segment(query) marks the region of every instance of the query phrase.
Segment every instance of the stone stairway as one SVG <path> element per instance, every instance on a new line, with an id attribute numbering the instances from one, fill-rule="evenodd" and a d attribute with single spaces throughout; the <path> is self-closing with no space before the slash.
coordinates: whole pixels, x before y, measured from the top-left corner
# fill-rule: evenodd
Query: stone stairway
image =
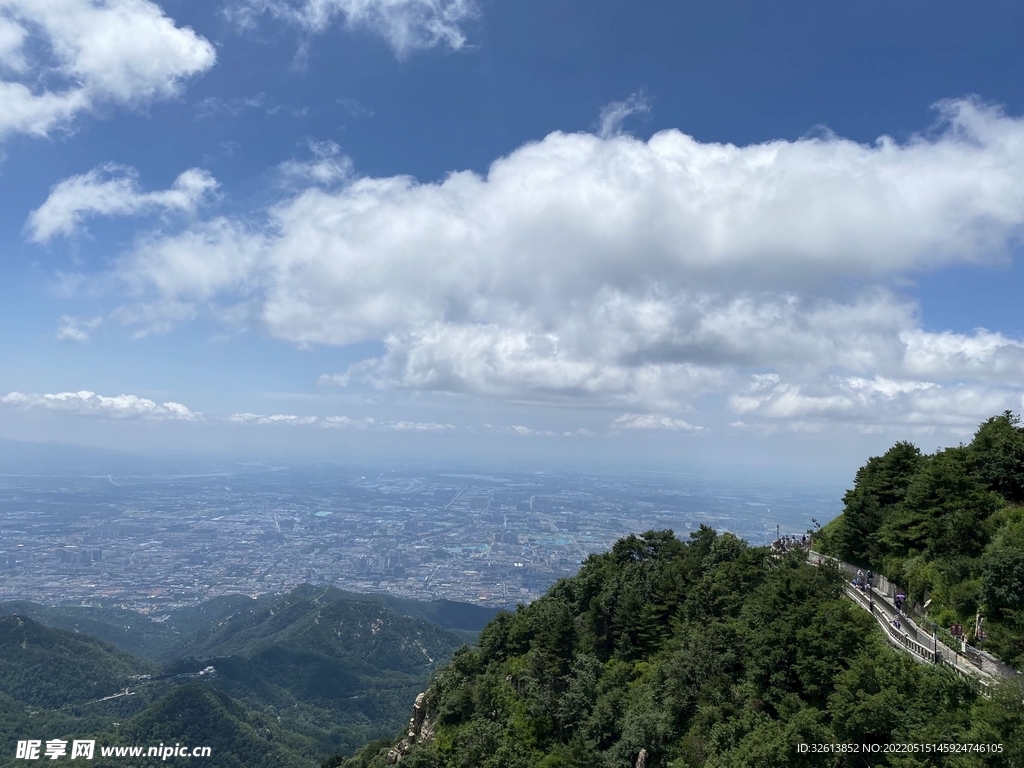
<path id="1" fill-rule="evenodd" d="M 946 666 L 977 682 L 983 692 L 999 680 L 1020 676 L 1019 672 L 986 654 L 976 651 L 970 656 L 948 647 L 933 633 L 926 632 L 906 614 L 898 610 L 893 600 L 895 589 L 885 578 L 879 577 L 874 580 L 880 583 L 875 587 L 866 586 L 862 588 L 854 585 L 851 578 L 845 585 L 845 594 L 858 605 L 871 613 L 882 628 L 888 642 L 908 653 L 919 662 Z M 857 575 L 860 569 L 848 563 L 808 550 L 808 561 L 815 566 L 828 562 L 834 565 L 846 575 L 853 577 Z M 900 628 L 894 627 L 894 620 L 899 615 Z"/>

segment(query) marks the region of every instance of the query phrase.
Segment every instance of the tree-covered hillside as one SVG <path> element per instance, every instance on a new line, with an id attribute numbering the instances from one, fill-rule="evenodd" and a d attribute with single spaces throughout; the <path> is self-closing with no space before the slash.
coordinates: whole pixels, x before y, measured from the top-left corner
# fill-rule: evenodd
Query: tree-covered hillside
<path id="1" fill-rule="evenodd" d="M 425 697 L 426 714 L 417 739 L 394 746 L 371 745 L 350 758 L 336 757 L 324 766 L 381 768 L 402 751 L 402 768 L 668 767 L 761 768 L 796 766 L 1024 766 L 1024 693 L 1008 684 L 989 699 L 979 696 L 969 682 L 948 671 L 921 665 L 886 645 L 871 616 L 842 596 L 843 579 L 835 569 L 811 567 L 797 551 L 778 559 L 733 537 L 703 527 L 684 544 L 669 532 L 650 532 L 620 540 L 609 553 L 588 557 L 577 576 L 559 582 L 533 604 L 499 616 L 482 632 L 478 646 L 464 648 L 436 675 Z M 799 744 L 951 743 L 1002 744 L 1001 754 L 922 755 L 888 754 L 865 755 L 800 753 Z"/>
<path id="2" fill-rule="evenodd" d="M 131 676 L 154 672 L 154 667 L 89 636 L 48 628 L 27 617 L 0 616 L 0 692 L 38 707 L 57 708 L 70 704 L 78 704 L 110 695 L 121 689 Z"/>
<path id="3" fill-rule="evenodd" d="M 46 606 L 26 601 L 0 602 L 0 616 L 15 615 L 31 618 L 46 626 L 89 635 L 135 655 L 157 662 L 166 662 L 203 652 L 203 646 L 227 622 L 238 616 L 251 616 L 263 611 L 276 611 L 275 605 L 282 602 L 315 598 L 320 603 L 368 603 L 382 605 L 399 615 L 423 620 L 435 626 L 454 632 L 465 641 L 475 641 L 477 634 L 497 612 L 495 608 L 446 600 L 423 601 L 401 598 L 379 593 L 367 594 L 353 593 L 333 587 L 319 587 L 303 584 L 286 595 L 264 595 L 256 599 L 240 594 L 217 597 L 194 606 L 181 607 L 157 618 L 119 607 L 70 605 Z"/>
<path id="4" fill-rule="evenodd" d="M 197 656 L 252 655 L 273 646 L 286 646 L 292 650 L 343 658 L 355 665 L 369 665 L 373 668 L 416 672 L 430 668 L 436 658 L 449 654 L 462 638 L 423 620 L 401 615 L 375 600 L 352 599 L 350 594 L 334 588 L 303 585 L 275 600 L 259 601 L 220 621 L 213 622 L 179 647 L 179 652 Z"/>
<path id="5" fill-rule="evenodd" d="M 825 552 L 881 573 L 907 590 L 910 599 L 923 605 L 930 598 L 929 613 L 941 627 L 959 623 L 965 626 L 970 640 L 1019 668 L 1024 666 L 1024 429 L 1016 415 L 1008 412 L 983 422 L 970 443 L 924 455 L 911 443 L 899 442 L 883 455 L 871 458 L 856 474 L 854 486 L 844 497 L 845 511 L 816 537 L 816 546 Z M 985 639 L 977 638 L 975 622 L 979 613 L 984 619 Z"/>
<path id="6" fill-rule="evenodd" d="M 127 745 L 164 743 L 209 746 L 212 757 L 204 761 L 221 768 L 280 768 L 305 766 L 309 764 L 308 755 L 303 755 L 302 746 L 280 724 L 256 713 L 209 685 L 189 684 L 178 687 L 118 727 L 111 740 Z"/>
<path id="7" fill-rule="evenodd" d="M 256 600 L 224 598 L 157 622 L 130 612 L 111 609 L 47 608 L 30 604 L 6 604 L 75 628 L 71 631 L 46 626 L 23 614 L 0 617 L 0 766 L 14 760 L 15 741 L 28 738 L 91 738 L 108 745 L 183 741 L 213 747 L 212 766 L 273 766 L 277 768 L 310 768 L 334 752 L 353 749 L 396 730 L 407 719 L 409 704 L 435 671 L 464 641 L 464 635 L 391 609 L 378 599 L 358 597 L 334 588 L 303 585 L 287 595 Z M 459 623 L 479 621 L 488 611 L 446 603 L 404 605 L 398 600 L 398 608 Z M 78 630 L 90 627 L 131 647 L 143 648 L 156 657 L 176 649 L 189 657 L 162 664 L 132 656 Z M 216 674 L 195 674 L 212 665 Z"/>

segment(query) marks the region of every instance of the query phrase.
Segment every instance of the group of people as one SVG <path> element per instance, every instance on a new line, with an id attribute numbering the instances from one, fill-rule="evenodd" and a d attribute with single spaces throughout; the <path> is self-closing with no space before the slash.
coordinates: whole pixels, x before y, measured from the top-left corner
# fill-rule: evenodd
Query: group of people
<path id="1" fill-rule="evenodd" d="M 862 570 L 858 570 L 854 579 L 852 579 L 852 584 L 863 592 L 866 592 L 869 587 L 873 586 L 873 572 L 869 570 L 866 576 Z"/>
<path id="2" fill-rule="evenodd" d="M 772 549 L 779 552 L 786 552 L 796 548 L 808 548 L 810 543 L 807 535 L 805 534 L 799 537 L 795 535 L 789 535 L 787 534 L 772 543 Z"/>
<path id="3" fill-rule="evenodd" d="M 873 573 L 870 569 L 866 575 L 863 571 L 858 569 L 856 576 L 850 581 L 854 586 L 866 593 L 868 589 L 873 586 Z M 895 594 L 894 599 L 895 613 L 890 623 L 897 630 L 901 629 L 901 614 L 903 613 L 906 597 L 904 594 Z"/>
<path id="4" fill-rule="evenodd" d="M 851 584 L 862 592 L 866 594 L 868 589 L 874 586 L 874 573 L 868 569 L 866 574 L 858 568 L 857 573 L 854 578 L 850 580 Z M 901 629 L 900 616 L 905 615 L 906 595 L 902 594 L 897 594 L 893 596 L 893 603 L 896 607 L 896 611 L 890 623 L 894 629 Z"/>

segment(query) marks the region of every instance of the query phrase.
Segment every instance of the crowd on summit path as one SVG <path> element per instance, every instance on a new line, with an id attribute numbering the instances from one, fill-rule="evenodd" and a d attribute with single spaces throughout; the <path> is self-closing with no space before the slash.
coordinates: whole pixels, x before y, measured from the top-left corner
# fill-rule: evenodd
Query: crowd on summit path
<path id="1" fill-rule="evenodd" d="M 999 680 L 1018 676 L 1020 672 L 990 656 L 961 642 L 961 649 L 950 648 L 940 640 L 935 632 L 927 633 L 910 617 L 905 594 L 882 577 L 874 575 L 870 570 L 866 573 L 855 566 L 818 553 L 807 548 L 810 564 L 819 565 L 827 561 L 834 563 L 840 570 L 853 576 L 846 585 L 845 595 L 873 615 L 882 628 L 889 643 L 902 649 L 919 661 L 930 664 L 946 664 L 959 673 L 977 680 L 985 688 Z M 772 545 L 773 550 L 787 551 L 795 545 L 779 540 Z"/>

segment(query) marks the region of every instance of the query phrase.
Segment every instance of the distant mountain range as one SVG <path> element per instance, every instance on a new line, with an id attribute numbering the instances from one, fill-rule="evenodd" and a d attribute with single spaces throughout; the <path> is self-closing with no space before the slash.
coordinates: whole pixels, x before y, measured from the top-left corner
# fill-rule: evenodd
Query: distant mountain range
<path id="1" fill-rule="evenodd" d="M 357 595 L 334 588 L 302 585 L 287 595 L 254 599 L 244 596 L 225 597 L 173 612 L 161 620 L 123 609 L 70 606 L 49 607 L 26 602 L 0 603 L 0 766 L 25 764 L 14 759 L 17 740 L 95 738 L 98 745 L 180 743 L 212 747 L 210 766 L 263 766 L 279 768 L 316 766 L 330 754 L 351 751 L 376 738 L 393 735 L 407 720 L 410 702 L 424 689 L 431 673 L 496 615 L 493 609 L 447 601 L 427 603 L 375 595 Z"/>
<path id="2" fill-rule="evenodd" d="M 157 662 L 166 662 L 203 653 L 211 653 L 209 635 L 229 620 L 233 620 L 232 631 L 247 617 L 263 616 L 267 609 L 279 610 L 278 604 L 292 606 L 292 612 L 328 603 L 369 603 L 387 607 L 400 616 L 420 619 L 442 629 L 449 630 L 467 642 L 474 640 L 476 635 L 499 610 L 495 608 L 446 600 L 420 601 L 381 594 L 358 594 L 336 588 L 301 585 L 287 596 L 267 595 L 255 599 L 245 595 L 222 596 L 197 605 L 176 609 L 165 619 L 156 620 L 145 614 L 123 608 L 72 605 L 46 606 L 26 601 L 0 602 L 0 616 L 14 614 L 29 617 L 47 626 L 90 635 L 130 653 Z"/>

